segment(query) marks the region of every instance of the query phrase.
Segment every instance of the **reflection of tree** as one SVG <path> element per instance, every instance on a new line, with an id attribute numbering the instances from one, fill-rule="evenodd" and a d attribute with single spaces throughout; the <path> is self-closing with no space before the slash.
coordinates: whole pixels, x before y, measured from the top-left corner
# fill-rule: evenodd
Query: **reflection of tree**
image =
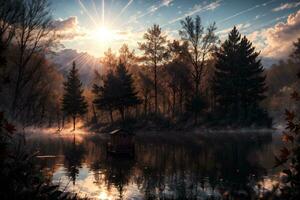
<path id="1" fill-rule="evenodd" d="M 129 182 L 131 174 L 131 170 L 134 164 L 134 160 L 127 158 L 120 158 L 108 157 L 105 163 L 106 166 L 105 175 L 107 186 L 109 189 L 111 185 L 115 186 L 119 193 L 119 199 L 123 199 L 124 188 Z"/>
<path id="2" fill-rule="evenodd" d="M 219 134 L 216 138 L 210 136 L 201 138 L 201 142 L 189 142 L 188 146 L 186 141 L 179 144 L 169 143 L 154 141 L 149 146 L 150 140 L 146 143 L 138 144 L 136 149 L 138 162 L 137 166 L 140 170 L 139 179 L 140 189 L 144 194 L 146 199 L 161 198 L 184 199 L 194 199 L 200 196 L 204 198 L 212 191 L 218 191 L 222 194 L 221 189 L 228 191 L 233 195 L 236 191 L 241 190 L 251 193 L 247 185 L 249 181 L 249 177 L 253 175 L 257 177 L 265 173 L 265 169 L 255 160 L 250 160 L 249 155 L 271 141 L 271 135 L 265 134 L 261 135 L 255 134 L 251 135 L 241 134 L 232 135 L 226 134 L 223 136 Z M 165 189 L 172 192 L 167 192 Z"/>
<path id="3" fill-rule="evenodd" d="M 66 148 L 64 152 L 65 158 L 65 165 L 68 171 L 68 175 L 71 179 L 73 183 L 73 185 L 75 185 L 76 179 L 79 173 L 79 169 L 81 166 L 82 161 L 84 157 L 85 151 L 83 144 L 76 144 L 75 140 L 75 136 L 73 142 L 73 143 L 68 146 L 66 146 Z"/>

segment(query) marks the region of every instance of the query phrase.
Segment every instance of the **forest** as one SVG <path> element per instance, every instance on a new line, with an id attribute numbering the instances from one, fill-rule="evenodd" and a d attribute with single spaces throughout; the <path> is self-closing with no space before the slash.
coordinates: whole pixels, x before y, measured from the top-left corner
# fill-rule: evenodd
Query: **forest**
<path id="1" fill-rule="evenodd" d="M 201 163 L 210 163 L 209 159 L 220 161 L 221 175 L 226 167 L 240 171 L 245 177 L 255 169 L 247 160 L 241 160 L 242 164 L 236 169 L 215 153 L 222 154 L 221 147 L 225 144 L 224 148 L 238 157 L 270 142 L 269 136 L 246 136 L 237 134 L 227 135 L 221 132 L 247 130 L 254 132 L 262 130 L 275 131 L 275 128 L 284 126 L 280 145 L 273 148 L 275 152 L 272 167 L 279 168 L 285 176 L 283 183 L 275 186 L 270 191 L 255 197 L 234 192 L 232 185 L 229 196 L 221 192 L 221 199 L 299 199 L 300 183 L 299 163 L 300 159 L 298 107 L 297 102 L 300 98 L 298 94 L 300 71 L 300 37 L 294 39 L 294 43 L 289 46 L 291 53 L 286 60 L 282 60 L 268 67 L 263 66 L 260 51 L 248 37 L 240 31 L 238 26 L 232 26 L 224 40 L 219 37 L 216 23 L 206 23 L 200 15 L 188 16 L 179 21 L 178 38 L 169 37 L 163 27 L 156 22 L 144 31 L 142 40 L 136 42 L 136 49 L 125 43 L 119 49 L 107 48 L 102 56 L 96 60 L 96 66 L 91 76 L 83 76 L 85 70 L 76 59 L 68 60 L 68 64 L 62 68 L 52 58 L 59 54 L 64 45 L 64 37 L 53 19 L 49 0 L 0 0 L 0 149 L 1 199 L 77 199 L 90 197 L 77 195 L 51 182 L 40 169 L 46 162 L 42 164 L 38 161 L 44 148 L 61 148 L 60 143 L 55 146 L 42 145 L 39 152 L 32 152 L 26 134 L 32 130 L 54 130 L 52 135 L 68 133 L 74 137 L 73 147 L 65 152 L 65 159 L 71 163 L 69 167 L 74 186 L 83 163 L 92 163 L 93 159 L 91 146 L 104 143 L 89 137 L 80 145 L 75 137 L 78 130 L 99 135 L 118 129 L 128 130 L 137 133 L 135 149 L 138 166 L 134 167 L 130 161 L 105 160 L 106 173 L 113 173 L 104 175 L 117 189 L 120 194 L 116 199 L 128 199 L 122 195 L 124 186 L 128 185 L 130 181 L 123 173 L 142 173 L 145 180 L 156 182 L 149 178 L 160 176 L 158 168 L 150 169 L 142 165 L 151 166 L 149 151 L 155 151 L 157 155 L 161 154 L 165 158 L 153 158 L 166 177 L 175 175 L 166 169 L 172 166 L 172 152 L 177 155 L 174 161 L 176 175 L 182 173 L 181 169 L 191 170 L 191 179 L 197 183 L 196 175 L 199 171 L 213 174 L 215 168 L 208 168 L 206 172 Z M 151 196 L 156 190 L 145 191 L 142 199 L 216 199 L 198 197 L 199 192 L 192 191 L 170 197 L 163 192 L 157 196 Z M 198 166 L 193 166 L 193 154 L 203 156 L 197 162 Z M 86 162 L 82 161 L 81 154 L 90 155 Z M 177 159 L 183 159 L 188 165 L 181 166 Z M 173 142 L 185 150 L 173 149 Z M 174 180 L 170 178 L 164 182 L 172 186 Z M 238 177 L 234 171 L 227 179 Z M 201 136 L 193 135 L 201 131 L 207 133 Z M 103 146 L 98 152 L 102 160 Z M 62 148 L 68 148 L 71 144 L 67 143 Z M 181 157 L 183 152 L 187 154 L 187 158 Z M 253 140 L 253 147 L 248 143 Z M 241 155 L 236 152 L 241 148 Z M 146 146 L 153 142 L 154 146 Z M 91 168 L 96 167 L 94 162 Z"/>

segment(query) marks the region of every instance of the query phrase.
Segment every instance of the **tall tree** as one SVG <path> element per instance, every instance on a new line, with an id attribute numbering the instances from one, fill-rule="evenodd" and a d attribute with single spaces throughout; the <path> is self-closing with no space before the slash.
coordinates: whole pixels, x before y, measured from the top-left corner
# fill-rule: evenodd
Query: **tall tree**
<path id="1" fill-rule="evenodd" d="M 202 24 L 201 19 L 198 15 L 194 20 L 190 17 L 186 17 L 185 20 L 181 21 L 182 28 L 179 33 L 183 41 L 187 42 L 188 46 L 187 56 L 193 66 L 192 75 L 194 83 L 195 95 L 199 95 L 200 86 L 204 71 L 203 69 L 207 59 L 209 59 L 210 55 L 214 52 L 215 48 L 218 38 L 215 34 L 216 27 L 214 23 L 206 28 L 206 31 Z"/>
<path id="2" fill-rule="evenodd" d="M 171 61 L 167 64 L 165 69 L 166 71 L 167 84 L 168 88 L 170 88 L 172 95 L 172 113 L 174 117 L 175 112 L 180 111 L 178 112 L 182 113 L 183 107 L 183 102 L 185 94 L 189 92 L 189 91 L 192 86 L 192 84 L 190 80 L 191 73 L 190 72 L 190 66 L 187 61 L 186 56 L 185 56 L 187 52 L 187 43 L 185 42 L 181 44 L 179 41 L 175 40 L 174 41 L 168 44 L 171 58 Z M 178 105 L 177 107 L 176 105 L 176 101 L 178 101 Z M 178 95 L 178 100 L 176 98 Z"/>
<path id="3" fill-rule="evenodd" d="M 133 85 L 133 80 L 130 74 L 123 63 L 119 63 L 114 74 L 111 70 L 108 74 L 104 82 L 103 88 L 96 85 L 94 87 L 94 91 L 97 91 L 95 100 L 94 101 L 98 109 L 101 109 L 110 111 L 111 117 L 111 122 L 113 122 L 112 114 L 113 110 L 118 110 L 123 120 L 125 119 L 125 110 L 130 107 L 134 106 L 140 103 L 140 99 L 137 97 L 137 93 Z"/>
<path id="4" fill-rule="evenodd" d="M 23 89 L 27 86 L 33 76 L 34 76 L 41 66 L 38 61 L 36 65 L 32 66 L 30 62 L 32 58 L 39 54 L 43 54 L 50 50 L 56 42 L 55 32 L 52 25 L 50 6 L 48 0 L 22 0 L 21 11 L 19 19 L 16 27 L 15 38 L 15 42 L 17 49 L 16 55 L 18 56 L 14 63 L 17 68 L 16 71 L 16 77 L 14 81 L 14 92 L 12 102 L 12 110 L 14 114 L 17 107 L 23 107 L 19 105 L 20 101 L 19 101 L 22 94 Z"/>
<path id="5" fill-rule="evenodd" d="M 87 112 L 87 103 L 84 98 L 83 93 L 82 84 L 79 78 L 78 69 L 76 69 L 75 62 L 73 62 L 73 66 L 68 75 L 67 80 L 64 84 L 64 93 L 62 103 L 62 109 L 64 113 L 68 116 L 71 116 L 73 120 L 73 129 L 75 130 L 76 117 L 81 116 Z"/>
<path id="6" fill-rule="evenodd" d="M 6 1 L 0 1 L 0 79 L 1 83 L 3 83 L 7 82 L 9 77 L 7 76 L 5 67 L 6 67 L 7 60 L 4 54 L 11 42 L 15 34 L 16 24 L 18 22 L 21 12 L 21 1 L 19 0 L 8 0 Z M 0 93 L 1 91 L 1 85 L 0 87 Z"/>
<path id="7" fill-rule="evenodd" d="M 164 36 L 159 25 L 154 24 L 151 28 L 150 27 L 144 35 L 144 40 L 147 40 L 143 43 L 139 43 L 139 47 L 142 52 L 143 50 L 145 60 L 152 68 L 153 66 L 154 86 L 154 93 L 155 109 L 155 113 L 159 112 L 158 111 L 158 98 L 157 96 L 158 92 L 157 69 L 168 56 L 168 54 L 166 44 L 167 40 L 165 34 Z"/>
<path id="8" fill-rule="evenodd" d="M 118 101 L 116 105 L 120 113 L 123 120 L 124 120 L 124 113 L 125 109 L 139 104 L 141 103 L 140 99 L 137 97 L 137 93 L 133 85 L 133 81 L 132 76 L 128 71 L 126 68 L 125 64 L 121 63 L 120 62 L 117 68 L 116 75 L 118 81 L 119 87 L 118 97 Z"/>
<path id="9" fill-rule="evenodd" d="M 214 80 L 214 89 L 220 113 L 225 114 L 221 117 L 227 118 L 235 123 L 255 123 L 258 119 L 263 121 L 263 118 L 267 118 L 266 114 L 260 107 L 260 102 L 265 98 L 264 94 L 266 90 L 264 70 L 260 59 L 258 59 L 259 54 L 252 45 L 252 43 L 245 37 L 242 38 L 235 26 L 231 32 L 230 32 L 227 40 L 222 45 L 219 52 L 215 53 L 217 59 L 215 67 L 216 68 Z"/>
<path id="10" fill-rule="evenodd" d="M 103 84 L 103 86 L 100 86 L 96 84 L 94 84 L 94 88 L 93 91 L 95 95 L 95 98 L 93 102 L 96 105 L 97 109 L 102 110 L 109 111 L 111 123 L 113 123 L 114 119 L 113 118 L 113 112 L 115 108 L 115 96 L 119 89 L 118 87 L 117 80 L 112 70 L 109 70 L 107 75 L 105 79 L 104 77 Z"/>

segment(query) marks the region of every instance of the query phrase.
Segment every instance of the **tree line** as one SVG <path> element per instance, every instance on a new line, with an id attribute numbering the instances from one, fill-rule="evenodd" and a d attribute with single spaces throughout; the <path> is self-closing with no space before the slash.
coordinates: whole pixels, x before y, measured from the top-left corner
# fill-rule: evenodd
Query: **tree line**
<path id="1" fill-rule="evenodd" d="M 228 38 L 220 45 L 218 38 L 215 34 L 215 24 L 204 27 L 199 16 L 194 18 L 188 17 L 181 22 L 182 28 L 179 32 L 182 39 L 169 42 L 159 26 L 155 24 L 146 31 L 143 42 L 138 43 L 142 56 L 136 56 L 134 51 L 130 51 L 126 44 L 122 46 L 117 57 L 109 48 L 102 60 L 102 74 L 97 72 L 92 91 L 94 96 L 91 102 L 93 109 L 93 119 L 97 122 L 104 119 L 105 115 L 109 115 L 110 123 L 115 122 L 114 117 L 123 122 L 127 119 L 146 120 L 151 121 L 150 115 L 154 118 L 166 118 L 174 123 L 180 123 L 207 124 L 221 126 L 225 125 L 238 126 L 271 126 L 272 121 L 267 112 L 260 104 L 266 97 L 267 86 L 265 82 L 266 76 L 258 53 L 246 36 L 241 36 L 236 27 L 228 34 Z M 79 111 L 82 106 L 86 107 L 86 102 L 79 103 L 74 97 L 74 101 L 67 102 L 71 110 L 77 107 Z M 65 96 L 72 96 L 67 88 Z M 67 107 L 64 112 L 69 112 Z M 73 73 L 74 67 L 69 74 Z M 77 114 L 74 110 L 73 116 Z M 87 112 L 78 112 L 82 114 Z"/>

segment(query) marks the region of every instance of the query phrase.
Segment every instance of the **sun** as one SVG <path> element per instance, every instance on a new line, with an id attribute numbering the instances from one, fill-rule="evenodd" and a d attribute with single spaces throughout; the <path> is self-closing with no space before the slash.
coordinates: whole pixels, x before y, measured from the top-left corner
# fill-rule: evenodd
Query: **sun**
<path id="1" fill-rule="evenodd" d="M 114 35 L 113 31 L 112 31 L 106 27 L 102 26 L 95 30 L 94 35 L 93 37 L 97 40 L 102 42 L 106 42 L 114 40 Z"/>

